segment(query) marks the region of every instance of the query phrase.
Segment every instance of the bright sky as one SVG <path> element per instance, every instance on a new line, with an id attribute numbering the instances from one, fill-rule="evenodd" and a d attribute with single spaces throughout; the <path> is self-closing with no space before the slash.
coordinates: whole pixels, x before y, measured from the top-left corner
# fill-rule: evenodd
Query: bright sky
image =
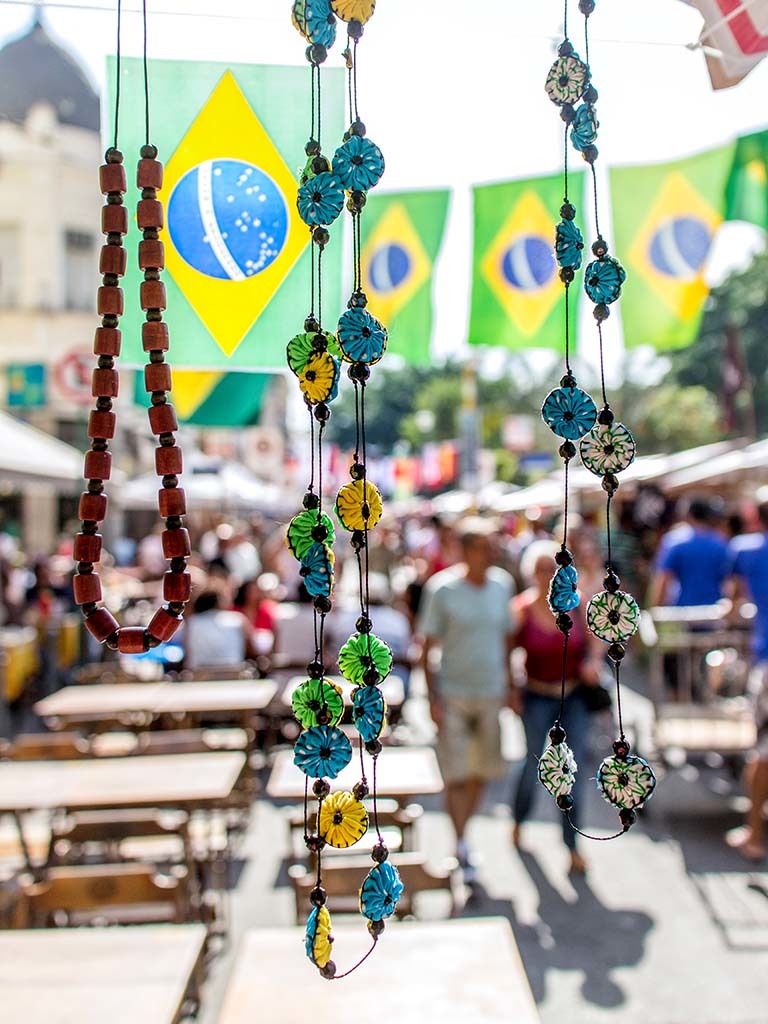
<path id="1" fill-rule="evenodd" d="M 553 172 L 560 168 L 562 131 L 558 112 L 545 96 L 543 83 L 561 32 L 562 2 L 553 0 L 532 4 L 517 0 L 472 0 L 471 4 L 438 0 L 379 0 L 374 18 L 367 27 L 359 51 L 360 114 L 388 160 L 383 189 L 447 186 L 455 189 L 449 224 L 436 282 L 438 352 L 460 352 L 466 332 L 471 245 L 470 184 Z M 666 160 L 706 148 L 767 124 L 768 59 L 739 86 L 713 94 L 702 54 L 686 48 L 697 40 L 702 22 L 699 13 L 678 0 L 598 0 L 589 38 L 594 80 L 599 90 L 601 165 Z M 149 0 L 151 57 L 226 61 L 303 64 L 304 43 L 290 22 L 290 0 Z M 47 26 L 77 54 L 103 88 L 106 55 L 114 52 L 115 4 L 71 2 L 72 8 L 48 7 Z M 761 241 L 757 228 L 729 227 L 712 258 L 711 275 L 718 279 L 728 266 L 745 262 Z M 0 40 L 22 32 L 32 16 L 29 5 L 1 0 Z M 137 57 L 141 51 L 139 0 L 124 0 L 123 53 Z M 570 29 L 575 45 L 580 48 L 581 17 L 574 1 Z M 609 320 L 608 344 L 620 349 L 617 318 Z M 342 66 L 338 41 L 328 64 Z M 303 143 L 307 125 L 297 125 L 297 138 Z"/>

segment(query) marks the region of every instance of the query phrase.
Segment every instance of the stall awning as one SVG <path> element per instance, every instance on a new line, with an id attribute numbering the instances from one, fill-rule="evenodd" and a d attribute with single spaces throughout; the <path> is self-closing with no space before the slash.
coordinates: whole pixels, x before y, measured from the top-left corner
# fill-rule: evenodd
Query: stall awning
<path id="1" fill-rule="evenodd" d="M 0 483 L 11 483 L 17 485 L 37 482 L 57 485 L 68 484 L 82 478 L 83 468 L 83 454 L 73 447 L 5 413 L 0 412 Z"/>

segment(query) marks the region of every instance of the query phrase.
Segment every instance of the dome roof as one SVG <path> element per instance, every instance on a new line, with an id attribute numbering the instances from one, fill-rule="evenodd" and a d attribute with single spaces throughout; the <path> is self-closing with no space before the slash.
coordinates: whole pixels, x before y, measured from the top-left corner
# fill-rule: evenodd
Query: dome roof
<path id="1" fill-rule="evenodd" d="M 53 42 L 40 20 L 36 19 L 31 28 L 25 35 L 7 44 L 0 52 L 0 120 L 23 124 L 31 107 L 38 102 L 48 103 L 55 109 L 59 122 L 96 132 L 100 131 L 100 110 L 99 99 L 81 67 L 70 54 Z"/>

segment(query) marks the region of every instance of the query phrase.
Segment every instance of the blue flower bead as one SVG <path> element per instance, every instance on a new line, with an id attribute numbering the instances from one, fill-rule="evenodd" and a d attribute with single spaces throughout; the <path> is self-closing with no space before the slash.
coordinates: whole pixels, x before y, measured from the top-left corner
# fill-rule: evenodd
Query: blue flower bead
<path id="1" fill-rule="evenodd" d="M 297 199 L 297 206 L 300 217 L 308 226 L 329 225 L 338 217 L 342 210 L 345 199 L 344 192 L 339 182 L 339 178 L 330 172 L 321 172 L 299 187 Z"/>
<path id="2" fill-rule="evenodd" d="M 332 163 L 332 171 L 339 179 L 344 189 L 351 191 L 366 191 L 376 185 L 384 172 L 385 164 L 383 156 L 379 148 L 367 138 L 353 134 L 345 143 L 336 150 Z"/>
<path id="3" fill-rule="evenodd" d="M 300 573 L 307 591 L 312 597 L 323 596 L 330 597 L 333 585 L 333 554 L 330 548 L 325 544 L 317 542 L 312 545 L 301 560 L 301 566 Z"/>
<path id="4" fill-rule="evenodd" d="M 594 401 L 586 392 L 577 387 L 560 387 L 549 393 L 542 406 L 542 417 L 544 421 L 556 435 L 572 441 L 582 437 L 592 429 L 597 419 L 597 411 Z"/>
<path id="5" fill-rule="evenodd" d="M 353 704 L 352 715 L 353 723 L 364 742 L 368 743 L 378 738 L 385 724 L 386 704 L 381 691 L 375 686 L 357 688 L 353 694 Z"/>
<path id="6" fill-rule="evenodd" d="M 571 140 L 574 147 L 577 151 L 583 151 L 585 147 L 594 143 L 597 138 L 597 130 L 599 126 L 594 109 L 591 105 L 581 104 L 576 110 L 571 129 Z"/>
<path id="7" fill-rule="evenodd" d="M 321 45 L 328 49 L 333 45 L 336 37 L 336 20 L 332 11 L 329 0 L 295 0 L 292 9 L 292 21 L 295 28 L 311 43 Z"/>
<path id="8" fill-rule="evenodd" d="M 578 573 L 572 565 L 559 567 L 551 581 L 548 596 L 549 607 L 555 613 L 567 613 L 577 608 L 580 603 L 580 597 L 577 591 L 578 581 Z"/>
<path id="9" fill-rule="evenodd" d="M 580 268 L 582 260 L 582 251 L 584 247 L 582 234 L 574 221 L 564 219 L 556 226 L 555 247 L 555 256 L 560 267 L 568 267 L 575 271 Z"/>
<path id="10" fill-rule="evenodd" d="M 332 726 L 313 726 L 301 734 L 294 747 L 294 765 L 311 778 L 335 778 L 352 759 L 352 748 L 350 742 L 341 730 Z"/>
<path id="11" fill-rule="evenodd" d="M 372 868 L 364 881 L 359 894 L 360 913 L 372 921 L 380 921 L 392 915 L 403 892 L 404 887 L 397 870 L 391 863 L 385 861 Z"/>
<path id="12" fill-rule="evenodd" d="M 620 263 L 614 257 L 606 256 L 602 259 L 593 261 L 585 268 L 584 287 L 589 299 L 596 303 L 610 304 L 617 300 L 621 293 L 621 288 L 626 278 L 626 273 Z"/>
<path id="13" fill-rule="evenodd" d="M 343 312 L 338 325 L 338 337 L 343 356 L 349 361 L 370 364 L 377 363 L 385 352 L 387 341 L 387 332 L 383 325 L 364 308 L 354 307 Z"/>

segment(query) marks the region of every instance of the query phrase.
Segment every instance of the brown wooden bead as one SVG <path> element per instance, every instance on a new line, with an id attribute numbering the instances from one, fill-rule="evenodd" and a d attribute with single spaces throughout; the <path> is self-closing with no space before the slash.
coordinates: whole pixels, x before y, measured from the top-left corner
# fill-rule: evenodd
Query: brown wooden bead
<path id="1" fill-rule="evenodd" d="M 181 617 L 174 616 L 164 608 L 159 608 L 149 623 L 147 628 L 149 633 L 162 642 L 166 642 L 170 640 L 179 628 L 182 622 Z"/>
<path id="2" fill-rule="evenodd" d="M 140 286 L 140 302 L 143 310 L 156 309 L 165 310 L 167 305 L 165 284 L 162 281 L 143 281 Z"/>
<path id="3" fill-rule="evenodd" d="M 95 332 L 94 345 L 94 354 L 99 355 L 119 356 L 121 348 L 121 332 L 119 328 L 102 327 L 98 327 Z"/>
<path id="4" fill-rule="evenodd" d="M 144 371 L 145 390 L 149 392 L 166 391 L 170 391 L 172 386 L 171 369 L 168 363 L 150 363 L 145 366 Z"/>
<path id="5" fill-rule="evenodd" d="M 186 514 L 186 502 L 185 491 L 181 488 L 164 488 L 159 491 L 158 500 L 160 515 L 164 518 L 172 516 L 182 516 Z"/>
<path id="6" fill-rule="evenodd" d="M 88 534 L 80 532 L 76 534 L 73 547 L 73 557 L 74 561 L 81 562 L 81 561 L 94 563 L 100 560 L 102 548 L 102 536 L 99 534 Z"/>
<path id="7" fill-rule="evenodd" d="M 163 165 L 159 160 L 148 158 L 143 158 L 139 160 L 137 170 L 137 184 L 140 189 L 147 188 L 161 189 L 163 181 Z"/>
<path id="8" fill-rule="evenodd" d="M 88 436 L 91 438 L 101 438 L 110 439 L 114 437 L 116 420 L 115 413 L 110 411 L 92 410 L 89 415 L 88 426 Z"/>
<path id="9" fill-rule="evenodd" d="M 100 189 L 103 194 L 111 192 L 118 192 L 125 193 L 127 190 L 127 181 L 125 169 L 123 165 L 118 163 L 108 163 L 101 166 L 99 170 Z"/>
<path id="10" fill-rule="evenodd" d="M 126 654 L 136 654 L 144 652 L 147 648 L 145 630 L 142 626 L 124 627 L 119 628 L 118 637 L 118 652 Z"/>
<path id="11" fill-rule="evenodd" d="M 85 454 L 84 475 L 85 479 L 108 480 L 111 474 L 112 456 L 109 451 L 95 451 L 91 450 Z"/>
<path id="12" fill-rule="evenodd" d="M 156 472 L 158 476 L 173 475 L 178 475 L 182 473 L 183 467 L 182 448 L 175 446 L 159 447 L 155 449 L 155 458 Z"/>
<path id="13" fill-rule="evenodd" d="M 119 624 L 112 614 L 105 608 L 99 608 L 85 619 L 85 627 L 98 643 L 102 643 L 111 637 L 119 628 Z"/>
<path id="14" fill-rule="evenodd" d="M 164 269 L 165 265 L 164 245 L 162 241 L 147 239 L 139 242 L 138 251 L 138 259 L 140 269 Z"/>
<path id="15" fill-rule="evenodd" d="M 187 571 L 180 573 L 169 572 L 164 573 L 163 582 L 163 598 L 168 602 L 186 603 L 189 599 L 191 595 L 191 574 Z"/>
<path id="16" fill-rule="evenodd" d="M 73 578 L 73 590 L 75 603 L 79 605 L 99 602 L 102 598 L 102 591 L 99 574 L 95 573 L 89 573 L 87 574 L 75 574 Z"/>
<path id="17" fill-rule="evenodd" d="M 142 324 L 142 343 L 144 351 L 158 350 L 165 351 L 169 348 L 169 337 L 168 326 L 165 322 L 153 321 Z"/>
<path id="18" fill-rule="evenodd" d="M 188 557 L 191 553 L 191 545 L 188 531 L 183 528 L 172 530 L 164 530 L 161 536 L 164 555 L 167 560 L 176 557 Z"/>
<path id="19" fill-rule="evenodd" d="M 97 310 L 100 315 L 110 314 L 119 316 L 123 314 L 124 308 L 124 299 L 123 290 L 116 286 L 102 286 L 98 288 L 97 297 Z"/>
<path id="20" fill-rule="evenodd" d="M 150 426 L 152 433 L 156 435 L 173 432 L 179 429 L 174 407 L 171 403 L 166 403 L 161 405 L 153 406 L 148 409 L 148 414 Z"/>
<path id="21" fill-rule="evenodd" d="M 128 215 L 126 207 L 122 205 L 105 205 L 102 209 L 102 234 L 118 233 L 124 235 L 128 233 Z"/>
<path id="22" fill-rule="evenodd" d="M 127 252 L 122 246 L 114 245 L 103 245 L 100 254 L 99 272 L 102 274 L 113 274 L 119 276 L 124 276 L 127 265 Z"/>
<path id="23" fill-rule="evenodd" d="M 137 205 L 137 221 L 139 229 L 152 228 L 162 228 L 164 224 L 163 207 L 160 201 L 152 199 L 141 199 Z"/>
<path id="24" fill-rule="evenodd" d="M 80 497 L 78 509 L 78 518 L 85 521 L 89 520 L 99 522 L 103 521 L 106 515 L 107 505 L 107 496 L 104 494 L 94 494 L 87 492 L 83 492 Z"/>
<path id="25" fill-rule="evenodd" d="M 92 395 L 95 397 L 117 397 L 119 390 L 119 372 L 115 369 L 110 369 L 94 368 L 92 376 Z"/>

